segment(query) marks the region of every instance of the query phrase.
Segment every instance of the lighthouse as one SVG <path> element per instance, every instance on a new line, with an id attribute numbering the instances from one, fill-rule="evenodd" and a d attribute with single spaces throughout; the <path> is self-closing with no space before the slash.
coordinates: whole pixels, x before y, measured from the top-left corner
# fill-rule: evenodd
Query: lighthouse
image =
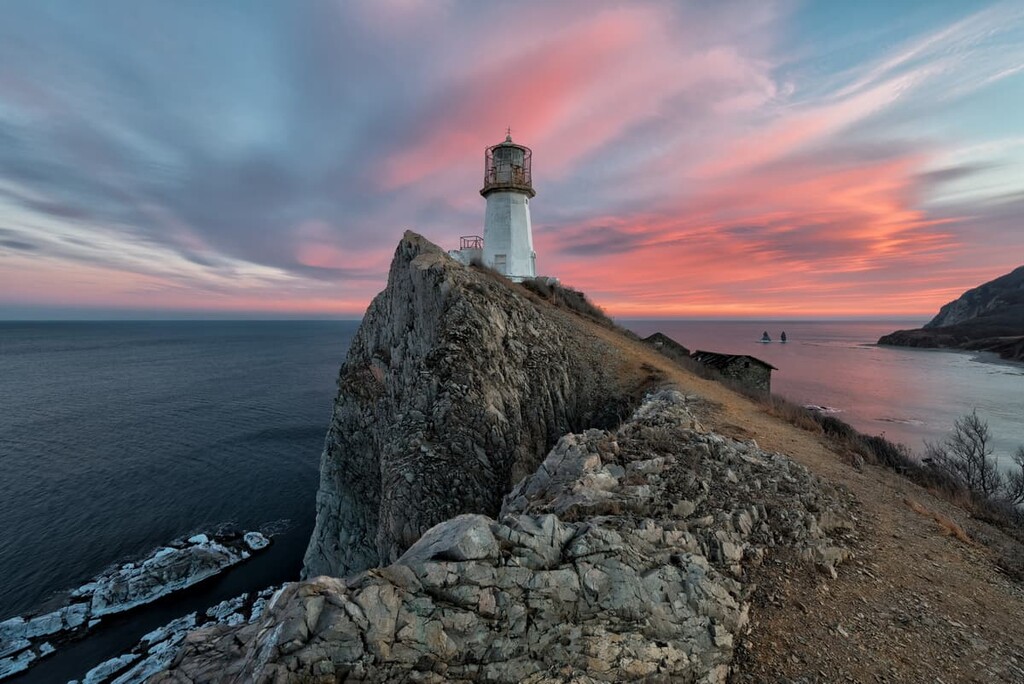
<path id="1" fill-rule="evenodd" d="M 531 169 L 532 152 L 528 147 L 514 143 L 509 130 L 504 141 L 485 150 L 484 185 L 480 192 L 487 201 L 484 226 L 483 255 L 484 264 L 516 281 L 536 277 L 536 254 L 533 248 L 532 231 L 529 202 L 536 194 L 532 186 Z"/>
<path id="2" fill-rule="evenodd" d="M 514 142 L 508 130 L 505 141 L 485 149 L 484 183 L 480 193 L 486 200 L 483 238 L 465 235 L 461 240 L 460 249 L 450 251 L 451 256 L 466 264 L 478 261 L 517 282 L 536 277 L 536 254 L 533 248 L 532 231 L 529 202 L 536 195 L 532 185 L 531 168 L 532 150 Z"/>

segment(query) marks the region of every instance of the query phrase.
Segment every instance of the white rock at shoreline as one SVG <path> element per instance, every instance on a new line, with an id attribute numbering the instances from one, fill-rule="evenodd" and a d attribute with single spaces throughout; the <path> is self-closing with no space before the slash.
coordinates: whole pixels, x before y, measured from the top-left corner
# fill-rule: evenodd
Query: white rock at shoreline
<path id="1" fill-rule="evenodd" d="M 196 626 L 197 613 L 193 612 L 181 618 L 176 619 L 159 628 L 152 631 L 143 636 L 141 641 L 148 644 L 152 644 L 166 640 L 172 637 L 175 633 L 190 630 Z"/>
<path id="2" fill-rule="evenodd" d="M 17 637 L 0 642 L 0 657 L 1 659 L 24 650 L 31 646 L 31 642 L 26 639 L 21 637 Z"/>
<path id="3" fill-rule="evenodd" d="M 6 677 L 24 671 L 37 657 L 35 653 L 30 650 L 25 650 L 12 658 L 8 658 L 0 659 L 0 678 Z"/>
<path id="4" fill-rule="evenodd" d="M 236 626 L 258 619 L 269 597 L 277 591 L 280 587 L 269 587 L 257 593 L 246 618 L 246 607 L 250 594 L 246 593 L 224 601 L 206 610 L 203 618 L 194 612 L 170 622 L 146 634 L 130 652 L 108 660 L 95 667 L 81 683 L 73 681 L 67 684 L 135 684 L 170 666 L 177 654 L 179 648 L 189 633 L 198 626 L 207 627 L 213 624 Z"/>
<path id="5" fill-rule="evenodd" d="M 90 670 L 82 680 L 82 684 L 99 684 L 107 680 L 110 676 L 138 659 L 139 656 L 129 653 L 105 661 Z"/>
<path id="6" fill-rule="evenodd" d="M 244 541 L 254 552 L 265 548 L 271 543 L 265 536 L 258 532 L 252 531 L 254 532 L 247 532 L 244 536 Z"/>
<path id="7" fill-rule="evenodd" d="M 62 631 L 75 629 L 83 624 L 88 614 L 88 606 L 84 604 L 73 604 L 52 612 L 31 618 L 15 617 L 0 623 L 0 657 L 6 656 L 23 651 L 33 645 L 30 640 L 38 637 L 55 635 Z M 48 644 L 50 650 L 39 653 L 45 656 L 54 649 Z M 0 661 L 0 673 L 2 670 L 4 660 Z"/>
<path id="8" fill-rule="evenodd" d="M 87 631 L 100 622 L 100 616 L 123 612 L 196 584 L 250 557 L 250 552 L 266 548 L 271 542 L 259 532 L 249 532 L 225 545 L 204 534 L 197 534 L 187 540 L 162 547 L 143 560 L 125 563 L 68 593 L 71 603 L 55 611 L 34 617 L 15 617 L 0 623 L 0 679 L 25 670 L 36 660 L 56 651 L 54 644 L 72 637 L 76 631 Z M 143 640 L 150 645 L 144 661 L 114 681 L 135 682 L 167 665 L 175 647 L 189 630 L 197 624 L 194 612 L 147 635 Z M 92 669 L 83 683 L 105 681 L 143 655 L 135 653 L 108 660 Z M 245 620 L 242 615 L 234 616 L 230 610 L 225 615 L 234 624 Z"/>
<path id="9" fill-rule="evenodd" d="M 113 574 L 100 578 L 92 595 L 91 616 L 100 616 L 124 611 L 193 585 L 220 572 L 244 559 L 243 552 L 234 550 L 214 541 L 207 541 L 178 549 L 169 547 L 162 549 L 139 564 L 130 564 Z"/>

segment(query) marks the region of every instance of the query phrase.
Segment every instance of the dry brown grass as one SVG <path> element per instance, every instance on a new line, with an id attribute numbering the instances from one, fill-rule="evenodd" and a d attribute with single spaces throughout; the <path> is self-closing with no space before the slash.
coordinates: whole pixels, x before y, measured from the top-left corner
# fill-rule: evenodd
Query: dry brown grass
<path id="1" fill-rule="evenodd" d="M 948 516 L 940 512 L 929 509 L 918 502 L 910 498 L 905 498 L 904 503 L 910 508 L 917 513 L 933 519 L 943 531 L 944 534 L 953 536 L 962 542 L 969 545 L 974 545 L 974 542 L 963 528 L 958 523 Z"/>
<path id="2" fill-rule="evenodd" d="M 824 431 L 821 425 L 807 409 L 777 396 L 769 395 L 758 399 L 768 413 L 795 426 L 813 433 L 820 434 Z"/>

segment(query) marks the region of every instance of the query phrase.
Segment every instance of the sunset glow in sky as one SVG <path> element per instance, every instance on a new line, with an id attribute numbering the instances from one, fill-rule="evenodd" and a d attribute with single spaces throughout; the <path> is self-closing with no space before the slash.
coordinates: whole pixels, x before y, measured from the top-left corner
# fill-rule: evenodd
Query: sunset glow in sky
<path id="1" fill-rule="evenodd" d="M 536 198 L 531 204 L 538 269 L 584 291 L 619 317 L 765 317 L 928 316 L 962 291 L 1024 264 L 1024 2 L 914 2 L 510 2 L 387 0 L 180 2 L 8 0 L 0 4 L 0 318 L 208 315 L 357 317 L 384 283 L 395 243 L 410 228 L 449 248 L 463 235 L 483 232 L 482 152 L 511 126 L 515 140 L 532 147 Z"/>

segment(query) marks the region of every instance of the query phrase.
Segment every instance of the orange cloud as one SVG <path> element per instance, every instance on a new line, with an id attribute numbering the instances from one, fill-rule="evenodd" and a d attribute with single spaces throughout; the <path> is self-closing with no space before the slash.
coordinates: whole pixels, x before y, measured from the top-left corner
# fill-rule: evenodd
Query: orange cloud
<path id="1" fill-rule="evenodd" d="M 745 172 L 731 184 L 704 187 L 693 199 L 659 208 L 658 213 L 607 216 L 547 231 L 538 227 L 537 243 L 549 259 L 541 265 L 592 294 L 616 316 L 917 315 L 934 310 L 950 298 L 950 288 L 934 287 L 933 267 L 958 246 L 948 218 L 933 218 L 919 208 L 921 156 L 906 155 L 876 161 L 839 163 L 807 158 Z"/>

